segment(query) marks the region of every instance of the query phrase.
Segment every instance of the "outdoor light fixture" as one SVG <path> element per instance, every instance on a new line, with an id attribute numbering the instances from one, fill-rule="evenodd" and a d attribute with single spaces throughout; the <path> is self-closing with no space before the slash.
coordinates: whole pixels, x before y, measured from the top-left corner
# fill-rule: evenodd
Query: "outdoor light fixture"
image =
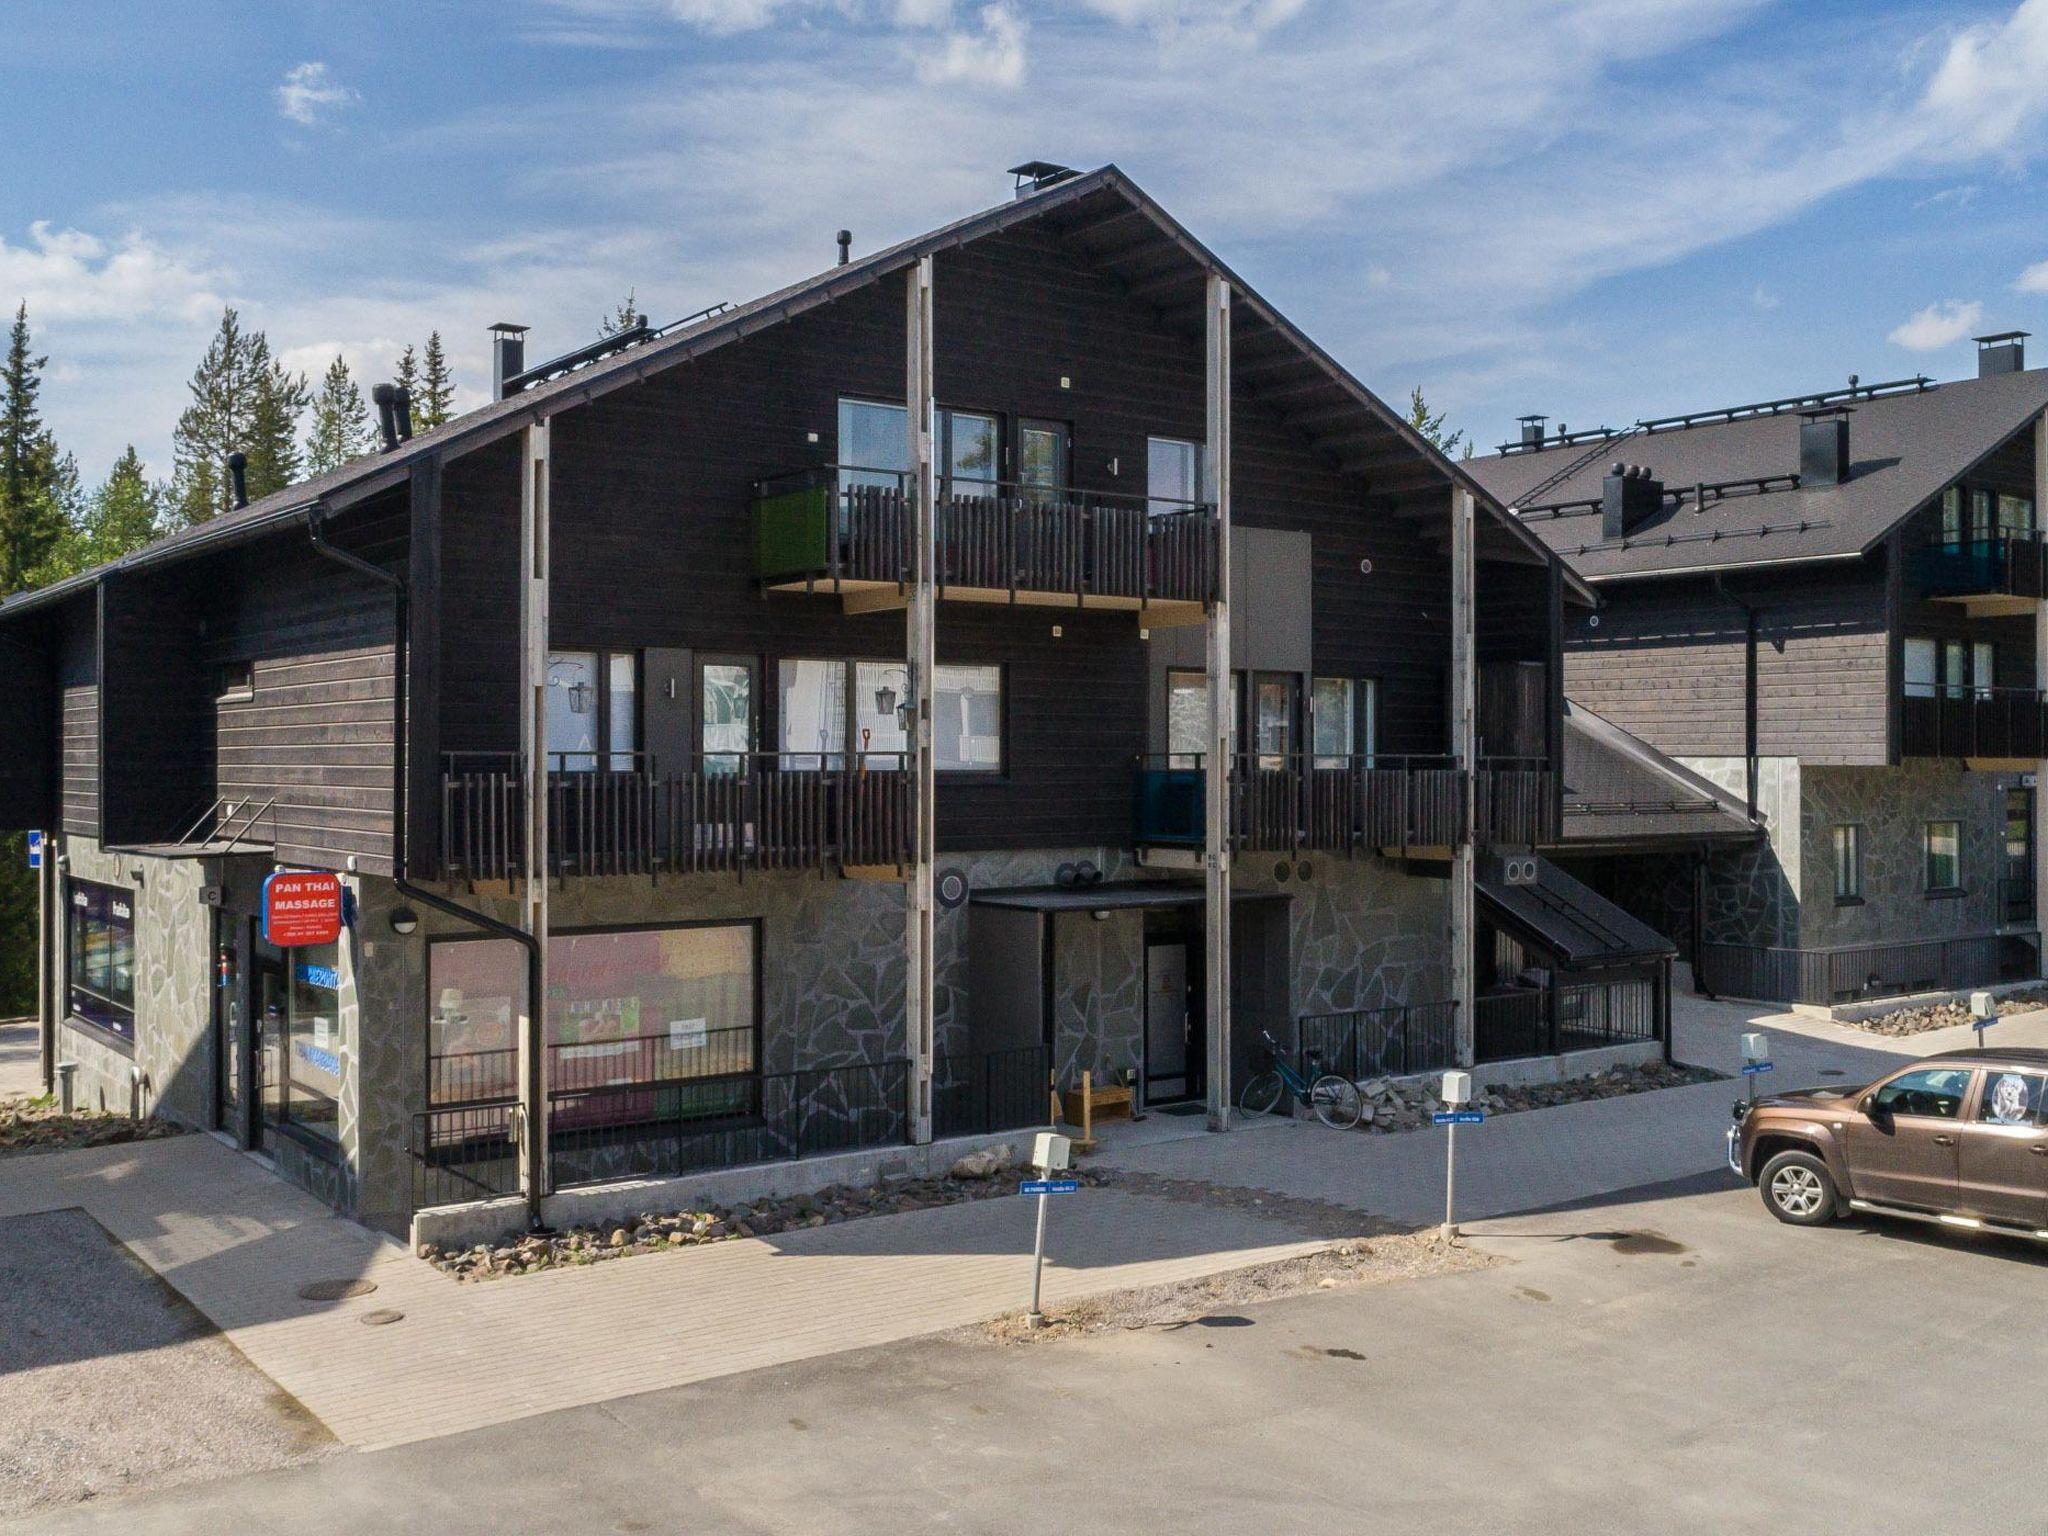
<path id="1" fill-rule="evenodd" d="M 894 714 L 897 708 L 898 696 L 897 691 L 885 683 L 875 692 L 875 701 L 877 713 L 884 716 Z"/>
<path id="2" fill-rule="evenodd" d="M 402 907 L 391 912 L 389 920 L 391 928 L 398 935 L 409 935 L 417 930 L 419 923 L 418 915 L 410 908 Z"/>

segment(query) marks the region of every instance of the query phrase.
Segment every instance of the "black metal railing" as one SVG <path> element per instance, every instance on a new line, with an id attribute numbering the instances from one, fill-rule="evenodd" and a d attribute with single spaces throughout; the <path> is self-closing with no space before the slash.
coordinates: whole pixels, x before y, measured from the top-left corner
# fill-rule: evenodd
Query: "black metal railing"
<path id="1" fill-rule="evenodd" d="M 1304 1075 L 1310 1075 L 1313 1056 L 1316 1071 L 1335 1072 L 1353 1081 L 1385 1076 L 1405 1076 L 1457 1066 L 1457 1003 L 1452 1001 L 1302 1016 L 1297 1022 L 1297 1066 Z"/>
<path id="2" fill-rule="evenodd" d="M 684 772 L 665 773 L 650 759 L 636 757 L 629 768 L 551 771 L 548 788 L 548 870 L 559 876 L 647 875 L 905 865 L 911 857 L 910 787 L 902 753 L 800 755 L 750 752 L 700 754 Z M 451 758 L 443 775 L 442 868 L 445 878 L 473 881 L 514 879 L 525 864 L 525 781 L 514 756 Z"/>
<path id="3" fill-rule="evenodd" d="M 1765 947 L 1710 942 L 1702 945 L 1698 980 L 1704 991 L 1717 996 L 1817 1005 L 1926 991 L 1952 991 L 2014 978 L 2026 969 L 2035 934 L 1975 935 L 1894 943 L 1820 948 Z"/>
<path id="4" fill-rule="evenodd" d="M 1910 554 L 1909 579 L 1928 597 L 2006 595 L 2036 599 L 2048 596 L 2048 565 L 2040 532 L 2028 526 L 2002 526 L 1976 537 L 1934 535 Z"/>
<path id="5" fill-rule="evenodd" d="M 1901 748 L 1908 757 L 2040 759 L 2048 753 L 2048 712 L 2041 690 L 1968 686 L 1949 684 L 1908 684 L 1901 700 Z"/>
<path id="6" fill-rule="evenodd" d="M 947 1054 L 935 1058 L 932 1088 L 933 1136 L 942 1138 L 1017 1130 L 1051 1124 L 1050 1050 L 1043 1044 L 997 1052 Z"/>
<path id="7" fill-rule="evenodd" d="M 2000 901 L 2001 921 L 2008 925 L 2035 921 L 2037 908 L 2036 880 L 2031 872 L 2003 875 L 2000 880 Z"/>
<path id="8" fill-rule="evenodd" d="M 520 1109 L 510 1098 L 487 1102 L 445 1106 L 413 1115 L 408 1144 L 411 1201 L 414 1210 L 517 1194 L 520 1186 L 518 1129 Z"/>
<path id="9" fill-rule="evenodd" d="M 1546 768 L 1510 763 L 1467 774 L 1454 759 L 1439 757 L 1245 752 L 1235 756 L 1230 788 L 1230 837 L 1239 852 L 1398 850 L 1462 846 L 1470 795 L 1473 834 L 1481 843 L 1535 844 L 1556 835 L 1556 776 Z M 1205 771 L 1201 754 L 1151 754 L 1138 759 L 1134 812 L 1136 841 L 1151 846 L 1202 847 L 1205 827 Z"/>
<path id="10" fill-rule="evenodd" d="M 1474 1059 L 1482 1063 L 1663 1040 L 1668 1021 L 1668 980 L 1661 967 L 1581 977 L 1560 974 L 1550 986 L 1509 988 L 1480 995 L 1474 999 Z"/>
<path id="11" fill-rule="evenodd" d="M 1208 602 L 1215 596 L 1218 561 L 1217 518 L 1208 504 L 988 480 L 953 479 L 941 485 L 934 531 L 938 595 L 1005 602 L 1025 593 L 1127 602 Z M 913 572 L 910 476 L 833 464 L 758 482 L 753 501 L 756 574 L 765 584 L 784 586 L 902 585 Z"/>

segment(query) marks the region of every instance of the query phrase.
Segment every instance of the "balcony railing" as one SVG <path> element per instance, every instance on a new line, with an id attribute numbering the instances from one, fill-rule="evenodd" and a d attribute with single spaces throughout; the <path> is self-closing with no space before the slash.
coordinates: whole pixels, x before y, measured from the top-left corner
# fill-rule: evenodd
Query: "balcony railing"
<path id="1" fill-rule="evenodd" d="M 1462 844 L 1468 794 L 1472 799 L 1474 836 L 1481 842 L 1526 845 L 1550 840 L 1556 833 L 1556 776 L 1545 769 L 1516 762 L 1469 774 L 1453 759 L 1434 757 L 1244 753 L 1235 758 L 1230 787 L 1230 837 L 1238 852 L 1286 852 L 1455 847 Z M 1152 755 L 1140 759 L 1136 784 L 1136 840 L 1144 846 L 1198 848 L 1205 843 L 1205 768 L 1200 754 Z"/>
<path id="2" fill-rule="evenodd" d="M 2048 710 L 2044 710 L 2044 695 L 2040 690 L 1921 684 L 1908 686 L 1901 701 L 1902 754 L 1909 757 L 1979 758 L 2039 760 L 2048 753 Z"/>
<path id="3" fill-rule="evenodd" d="M 1141 608 L 1156 604 L 1206 604 L 1215 596 L 1218 540 L 1211 506 L 992 481 L 953 481 L 942 492 L 937 506 L 935 582 L 939 596 L 991 602 L 1062 599 L 1081 605 Z M 757 578 L 773 588 L 853 592 L 901 587 L 912 575 L 911 491 L 906 476 L 827 466 L 761 482 L 753 496 Z"/>
<path id="4" fill-rule="evenodd" d="M 1781 948 L 1709 942 L 1702 946 L 1698 978 L 1702 989 L 1715 996 L 1786 1002 L 1823 1004 L 1926 991 L 1955 990 L 2038 974 L 2030 934 L 1988 934 L 1820 949 Z"/>
<path id="5" fill-rule="evenodd" d="M 549 774 L 547 869 L 556 876 L 614 876 L 904 866 L 912 855 L 909 783 L 901 753 L 860 753 L 830 757 L 760 753 L 715 753 L 698 756 L 683 773 L 662 773 L 648 759 L 625 754 L 616 768 L 561 767 Z M 451 757 L 443 777 L 442 870 L 444 878 L 472 881 L 511 880 L 524 872 L 526 783 L 515 758 L 500 754 Z"/>
<path id="6" fill-rule="evenodd" d="M 2036 599 L 2048 596 L 2048 566 L 2040 533 L 2031 528 L 2001 528 L 1986 536 L 1968 539 L 1936 538 L 1912 551 L 1909 577 L 1928 597 L 1956 597 L 2004 595 Z"/>
<path id="7" fill-rule="evenodd" d="M 1667 982 L 1661 968 L 1648 968 L 1586 976 L 1562 975 L 1549 987 L 1508 987 L 1474 999 L 1474 1060 L 1482 1063 L 1661 1040 L 1665 1033 L 1668 1004 Z"/>

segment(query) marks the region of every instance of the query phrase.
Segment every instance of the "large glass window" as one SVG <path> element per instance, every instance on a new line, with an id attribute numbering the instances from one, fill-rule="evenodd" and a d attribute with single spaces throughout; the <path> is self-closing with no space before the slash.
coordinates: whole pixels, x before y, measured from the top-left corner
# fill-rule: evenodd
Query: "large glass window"
<path id="1" fill-rule="evenodd" d="M 855 734 L 851 749 L 875 768 L 894 768 L 909 746 L 900 711 L 908 698 L 909 668 L 902 662 L 786 658 L 778 663 L 782 765 L 789 768 L 839 768 L 848 749 L 846 725 L 851 718 Z M 1002 767 L 1002 671 L 999 665 L 940 664 L 934 672 L 933 729 L 935 768 L 945 772 L 991 772 Z"/>
<path id="2" fill-rule="evenodd" d="M 2000 531 L 2009 537 L 2027 537 L 2034 531 L 2034 504 L 2031 497 L 2001 493 L 1998 498 L 1998 519 Z"/>
<path id="3" fill-rule="evenodd" d="M 339 1104 L 346 1065 L 340 1025 L 340 986 L 338 944 L 299 947 L 288 951 L 287 1034 L 282 1083 L 278 1084 L 272 1102 L 273 1116 L 325 1141 L 339 1140 Z"/>
<path id="4" fill-rule="evenodd" d="M 838 455 L 843 485 L 897 489 L 910 466 L 907 436 L 907 412 L 904 406 L 840 399 L 838 409 Z"/>
<path id="5" fill-rule="evenodd" d="M 1862 900 L 1861 826 L 1854 824 L 1836 824 L 1833 829 L 1835 881 L 1835 897 L 1838 902 L 1852 902 Z"/>
<path id="6" fill-rule="evenodd" d="M 955 411 L 942 411 L 940 415 L 945 444 L 944 466 L 948 491 L 963 495 L 991 495 L 1000 476 L 1000 437 L 998 419 L 992 415 Z"/>
<path id="7" fill-rule="evenodd" d="M 548 654 L 546 727 L 551 766 L 560 771 L 589 772 L 597 767 L 601 716 L 598 686 L 598 658 L 594 651 L 556 651 Z"/>
<path id="8" fill-rule="evenodd" d="M 855 664 L 852 693 L 852 713 L 856 732 L 854 749 L 863 753 L 899 754 L 908 752 L 909 742 L 900 710 L 909 697 L 909 671 L 906 663 L 862 661 Z"/>
<path id="9" fill-rule="evenodd" d="M 846 661 L 832 659 L 792 658 L 778 662 L 779 719 L 782 766 L 787 769 L 836 769 L 842 766 L 846 739 L 848 670 Z"/>
<path id="10" fill-rule="evenodd" d="M 134 970 L 135 942 L 132 894 L 119 888 L 74 879 L 68 882 L 67 931 L 68 1006 L 70 1014 L 132 1044 L 134 1037 Z"/>
<path id="11" fill-rule="evenodd" d="M 1203 445 L 1192 441 L 1157 437 L 1148 439 L 1147 491 L 1149 512 L 1156 515 L 1181 511 L 1201 501 Z"/>
<path id="12" fill-rule="evenodd" d="M 1252 730 L 1259 768 L 1269 770 L 1283 769 L 1295 748 L 1295 718 L 1298 681 L 1293 674 L 1260 673 L 1254 681 L 1254 716 Z"/>
<path id="13" fill-rule="evenodd" d="M 1951 639 L 1943 644 L 1943 696 L 1953 698 L 1959 698 L 1965 695 L 1968 648 L 1965 642 Z"/>
<path id="14" fill-rule="evenodd" d="M 428 1098 L 436 1106 L 512 1098 L 518 1094 L 518 1022 L 525 1011 L 526 962 L 524 949 L 510 940 L 493 938 L 433 942 L 428 949 Z"/>
<path id="15" fill-rule="evenodd" d="M 938 771 L 993 772 L 1002 767 L 1002 669 L 995 665 L 962 666 L 941 664 L 934 670 L 933 733 L 935 767 Z"/>
<path id="16" fill-rule="evenodd" d="M 1971 670 L 1973 690 L 1979 699 L 1991 698 L 1996 678 L 1996 661 L 1994 644 L 1987 641 L 1977 641 L 1972 644 Z"/>
<path id="17" fill-rule="evenodd" d="M 1933 698 L 1937 693 L 1937 650 L 1935 642 L 1931 638 L 1906 638 L 1903 649 L 1904 692 L 1907 697 Z"/>
<path id="18" fill-rule="evenodd" d="M 700 669 L 700 716 L 703 768 L 707 774 L 734 774 L 744 771 L 753 745 L 753 666 L 747 662 L 705 662 Z"/>
<path id="19" fill-rule="evenodd" d="M 1960 888 L 1959 853 L 1959 822 L 1951 820 L 1926 822 L 1924 837 L 1925 873 L 1926 890 L 1931 893 L 1955 891 Z"/>
<path id="20" fill-rule="evenodd" d="M 1314 766 L 1319 769 L 1344 768 L 1356 751 L 1356 683 L 1350 678 L 1317 677 L 1313 681 L 1311 691 L 1311 725 Z"/>
<path id="21" fill-rule="evenodd" d="M 1208 746 L 1209 729 L 1206 678 L 1205 672 L 1174 669 L 1168 672 L 1166 745 L 1172 767 L 1185 768 L 1202 766 Z M 1234 719 L 1238 700 L 1237 677 L 1233 674 L 1230 683 L 1229 708 Z"/>
<path id="22" fill-rule="evenodd" d="M 1943 494 L 1940 506 L 1940 535 L 1942 542 L 1953 545 L 1961 542 L 1964 535 L 1964 492 L 1960 487 L 1951 486 Z"/>

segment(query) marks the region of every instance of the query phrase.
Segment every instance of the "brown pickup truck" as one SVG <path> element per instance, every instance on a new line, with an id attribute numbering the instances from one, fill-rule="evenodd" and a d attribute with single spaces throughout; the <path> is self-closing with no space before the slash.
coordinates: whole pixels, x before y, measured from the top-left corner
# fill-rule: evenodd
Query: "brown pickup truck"
<path id="1" fill-rule="evenodd" d="M 1862 1088 L 1818 1088 L 1736 1103 L 1727 1136 L 1730 1167 L 1759 1188 L 1766 1205 L 1781 1221 L 1817 1226 L 1853 1210 L 2048 1240 L 2048 1049 L 1981 1050 L 1947 1052 L 1906 1066 Z"/>

